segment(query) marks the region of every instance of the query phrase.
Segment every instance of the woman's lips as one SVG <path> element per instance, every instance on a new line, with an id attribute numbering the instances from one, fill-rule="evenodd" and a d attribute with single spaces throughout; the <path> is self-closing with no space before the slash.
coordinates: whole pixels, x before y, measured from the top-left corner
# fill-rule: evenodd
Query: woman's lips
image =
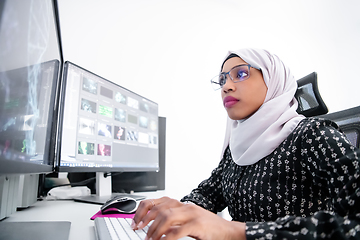
<path id="1" fill-rule="evenodd" d="M 229 96 L 228 96 L 224 98 L 223 103 L 225 108 L 229 108 L 231 107 L 239 101 L 239 100 L 233 97 Z"/>

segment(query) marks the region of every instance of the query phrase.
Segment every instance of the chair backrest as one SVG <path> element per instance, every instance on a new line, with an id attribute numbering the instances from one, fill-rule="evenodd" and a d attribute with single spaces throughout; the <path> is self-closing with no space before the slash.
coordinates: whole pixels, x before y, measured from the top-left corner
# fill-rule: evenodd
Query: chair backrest
<path id="1" fill-rule="evenodd" d="M 359 148 L 360 146 L 360 106 L 352 108 L 332 113 L 319 116 L 320 117 L 324 118 L 329 119 L 337 123 L 340 128 L 345 134 L 351 143 L 355 146 Z"/>
<path id="2" fill-rule="evenodd" d="M 314 72 L 302 78 L 297 81 L 298 84 L 298 88 L 296 92 L 295 96 L 299 104 L 298 107 L 297 112 L 307 117 L 315 116 L 328 113 L 328 109 L 321 96 L 319 92 L 317 81 L 317 74 L 318 73 Z"/>

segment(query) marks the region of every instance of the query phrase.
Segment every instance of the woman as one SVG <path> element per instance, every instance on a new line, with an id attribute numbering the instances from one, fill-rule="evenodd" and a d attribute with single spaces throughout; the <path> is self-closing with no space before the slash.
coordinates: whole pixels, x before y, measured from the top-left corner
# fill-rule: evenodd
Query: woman
<path id="1" fill-rule="evenodd" d="M 277 56 L 264 50 L 254 49 L 244 49 L 237 51 L 229 52 L 223 64 L 220 76 L 211 81 L 220 88 L 223 102 L 229 117 L 221 162 L 208 179 L 203 182 L 180 202 L 169 198 L 146 200 L 141 203 L 133 221 L 133 229 L 142 228 L 154 219 L 147 235 L 149 239 L 159 239 L 164 233 L 167 239 L 177 239 L 186 235 L 201 239 L 312 239 L 319 238 L 338 239 L 356 237 L 360 238 L 360 182 L 359 159 L 360 153 L 339 130 L 336 124 L 327 120 L 315 118 L 306 118 L 296 113 L 298 103 L 294 97 L 297 87 L 296 81 L 288 69 Z M 227 206 L 233 221 L 227 221 L 213 213 L 221 211 Z"/>

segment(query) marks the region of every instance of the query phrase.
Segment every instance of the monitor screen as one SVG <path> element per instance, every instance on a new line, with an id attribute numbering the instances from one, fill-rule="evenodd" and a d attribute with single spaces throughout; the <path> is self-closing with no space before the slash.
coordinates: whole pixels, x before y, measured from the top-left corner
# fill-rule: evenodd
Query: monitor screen
<path id="1" fill-rule="evenodd" d="M 30 1 L 12 0 L 0 1 L 0 174 L 45 173 L 54 170 L 54 142 L 53 121 L 56 117 L 55 107 L 57 86 L 61 67 L 61 54 L 56 12 L 56 4 L 52 1 L 36 0 Z"/>
<path id="2" fill-rule="evenodd" d="M 64 68 L 63 91 L 61 116 L 62 122 L 60 139 L 60 158 L 59 171 L 71 172 L 128 171 L 157 171 L 159 167 L 158 118 L 158 104 L 103 78 L 70 62 L 66 62 Z"/>

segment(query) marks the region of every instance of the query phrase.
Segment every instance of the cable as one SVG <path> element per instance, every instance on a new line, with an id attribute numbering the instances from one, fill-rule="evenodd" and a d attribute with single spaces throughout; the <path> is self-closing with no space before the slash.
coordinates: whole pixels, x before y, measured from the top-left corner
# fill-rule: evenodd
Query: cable
<path id="1" fill-rule="evenodd" d="M 124 172 L 118 172 L 114 173 L 108 172 L 110 173 L 105 172 L 107 173 L 104 173 L 104 176 L 105 178 L 109 176 L 114 176 L 122 174 Z"/>

